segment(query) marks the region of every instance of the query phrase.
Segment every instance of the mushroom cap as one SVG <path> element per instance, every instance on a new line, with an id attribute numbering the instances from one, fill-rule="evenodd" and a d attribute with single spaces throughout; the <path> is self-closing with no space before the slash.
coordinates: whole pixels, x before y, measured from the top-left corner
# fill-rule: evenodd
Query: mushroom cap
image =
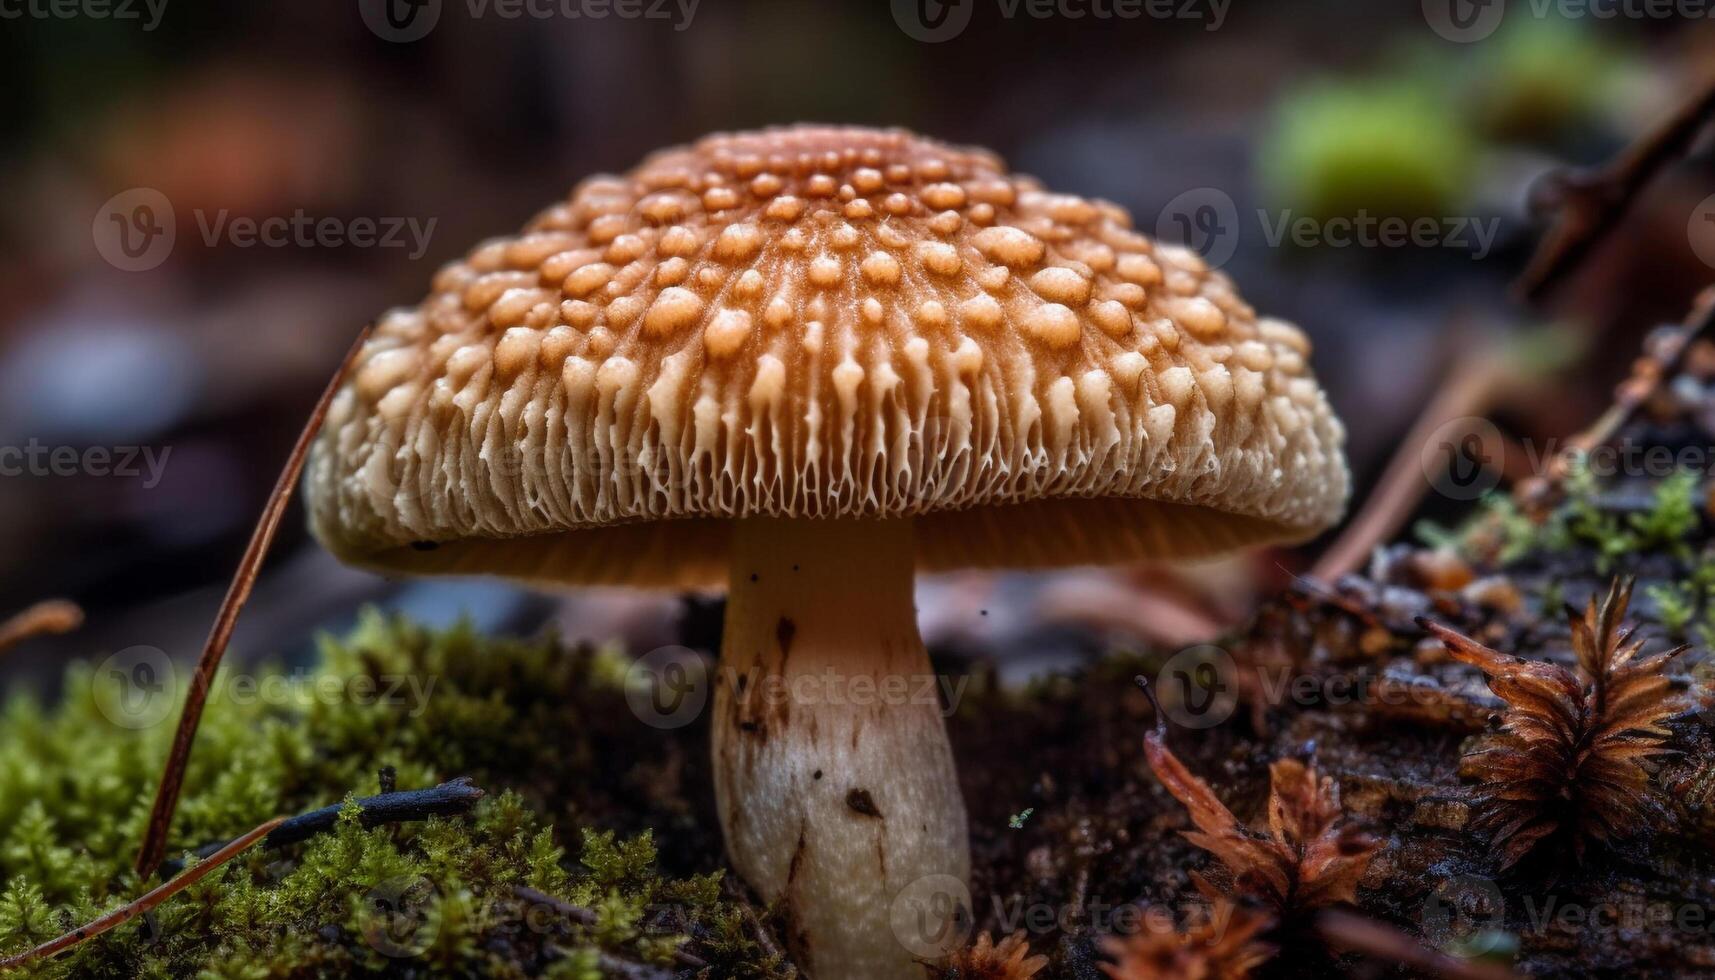
<path id="1" fill-rule="evenodd" d="M 1337 520 L 1347 494 L 1342 428 L 1308 367 L 1309 342 L 1293 325 L 1255 315 L 1227 278 L 1189 249 L 1151 241 L 1116 204 L 1049 192 L 986 151 L 951 146 L 897 130 L 803 126 L 715 136 L 654 154 L 628 175 L 591 177 L 513 236 L 491 240 L 439 271 L 426 301 L 382 317 L 330 411 L 305 478 L 313 531 L 343 560 L 396 573 L 493 573 L 539 582 L 683 585 L 724 581 L 732 518 L 916 518 L 919 567 L 1039 566 L 1203 556 L 1250 544 L 1307 538 Z"/>

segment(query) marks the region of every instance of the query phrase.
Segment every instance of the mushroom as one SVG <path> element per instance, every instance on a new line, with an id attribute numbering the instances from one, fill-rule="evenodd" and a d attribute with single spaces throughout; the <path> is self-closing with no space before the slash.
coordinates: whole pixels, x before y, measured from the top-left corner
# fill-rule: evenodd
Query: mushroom
<path id="1" fill-rule="evenodd" d="M 1347 492 L 1341 428 L 1309 370 L 1307 338 L 1290 324 L 1260 317 L 1191 250 L 1150 241 L 1117 205 L 1049 192 L 984 151 L 956 148 L 896 130 L 804 126 L 712 137 L 653 155 L 628 175 L 592 177 L 513 236 L 489 241 L 441 270 L 423 304 L 385 315 L 330 412 L 306 476 L 313 531 L 342 560 L 399 574 L 491 573 L 540 584 L 727 585 L 729 599 L 711 723 L 718 808 L 732 864 L 766 902 L 786 904 L 794 959 L 814 978 L 907 976 L 919 954 L 890 931 L 890 910 L 914 882 L 968 879 L 967 820 L 932 672 L 914 620 L 913 574 L 956 567 L 1051 566 L 1208 555 L 1248 544 L 1305 539 L 1336 520 Z M 927 914 L 950 926 L 972 911 L 931 902 Z"/>

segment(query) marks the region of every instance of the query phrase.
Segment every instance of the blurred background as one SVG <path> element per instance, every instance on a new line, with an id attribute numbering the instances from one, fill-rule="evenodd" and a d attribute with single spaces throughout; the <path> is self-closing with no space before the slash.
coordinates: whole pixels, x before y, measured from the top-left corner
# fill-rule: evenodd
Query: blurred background
<path id="1" fill-rule="evenodd" d="M 1607 246 L 1545 307 L 1522 309 L 1506 293 L 1539 233 L 1527 206 L 1533 181 L 1558 166 L 1599 163 L 1660 122 L 1715 77 L 1715 21 L 1669 6 L 1390 0 L 1271 3 L 1248 0 L 316 0 L 245 4 L 160 0 L 0 0 L 0 188 L 0 448 L 0 616 L 52 595 L 75 599 L 90 615 L 81 633 L 37 640 L 0 659 L 0 683 L 45 685 L 63 660 L 142 644 L 194 659 L 240 552 L 306 414 L 358 328 L 387 306 L 417 301 L 436 268 L 487 236 L 509 232 L 588 174 L 627 169 L 650 150 L 717 130 L 808 120 L 893 125 L 992 148 L 1054 189 L 1111 199 L 1131 209 L 1141 230 L 1195 245 L 1228 270 L 1258 309 L 1299 322 L 1316 341 L 1315 366 L 1347 426 L 1359 502 L 1423 406 L 1481 355 L 1507 360 L 1493 411 L 1526 437 L 1566 436 L 1599 412 L 1651 324 L 1680 319 L 1715 263 L 1715 223 L 1696 220 L 1715 184 L 1702 150 L 1650 188 Z M 925 635 L 937 651 L 991 655 L 1021 674 L 1079 660 L 1115 643 L 1192 641 L 1313 560 L 1329 541 L 1185 572 L 1146 569 L 925 579 L 920 594 Z M 613 592 L 541 597 L 489 582 L 392 582 L 342 568 L 309 540 L 294 504 L 233 645 L 233 658 L 304 659 L 318 630 L 340 630 L 368 602 L 441 624 L 468 615 L 481 627 L 631 643 L 716 642 L 717 599 Z M 1383 220 L 1427 220 L 1407 241 L 1368 240 Z M 273 242 L 250 240 L 246 223 L 274 218 L 299 229 Z M 1462 505 L 1431 498 L 1427 517 Z"/>

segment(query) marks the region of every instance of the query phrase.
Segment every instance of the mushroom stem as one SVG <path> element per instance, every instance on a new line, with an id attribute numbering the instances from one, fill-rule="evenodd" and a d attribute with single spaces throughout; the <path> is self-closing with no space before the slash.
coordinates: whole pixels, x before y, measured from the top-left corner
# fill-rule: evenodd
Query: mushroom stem
<path id="1" fill-rule="evenodd" d="M 732 863 L 766 902 L 785 904 L 794 959 L 814 979 L 914 977 L 926 952 L 921 938 L 953 938 L 969 921 L 967 820 L 943 720 L 940 692 L 916 626 L 913 598 L 913 534 L 910 520 L 857 521 L 756 518 L 735 523 L 721 669 L 716 684 L 713 740 L 717 803 Z"/>

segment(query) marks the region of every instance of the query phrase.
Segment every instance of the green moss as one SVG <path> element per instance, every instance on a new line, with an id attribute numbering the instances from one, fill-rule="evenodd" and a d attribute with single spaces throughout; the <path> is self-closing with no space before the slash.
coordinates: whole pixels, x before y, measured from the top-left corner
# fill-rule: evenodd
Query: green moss
<path id="1" fill-rule="evenodd" d="M 1651 507 L 1644 513 L 1631 516 L 1628 522 L 1637 545 L 1644 548 L 1668 552 L 1682 559 L 1690 558 L 1689 541 L 1698 530 L 1701 522 L 1697 501 L 1697 493 L 1700 483 L 1698 475 L 1690 471 L 1679 471 L 1660 483 L 1654 491 Z"/>
<path id="2" fill-rule="evenodd" d="M 1646 554 L 1668 557 L 1688 572 L 1682 588 L 1650 590 L 1667 617 L 1688 625 L 1701 607 L 1715 608 L 1715 556 L 1696 561 L 1689 543 L 1702 535 L 1701 478 L 1696 472 L 1678 471 L 1655 484 L 1648 507 L 1629 514 L 1616 512 L 1613 501 L 1604 499 L 1600 484 L 1584 458 L 1572 459 L 1563 482 L 1561 503 L 1540 522 L 1523 513 L 1508 494 L 1493 494 L 1483 500 L 1474 517 L 1451 530 L 1425 521 L 1416 525 L 1415 535 L 1429 547 L 1449 547 L 1480 564 L 1504 568 L 1525 560 L 1539 564 L 1553 558 L 1587 561 L 1593 573 L 1606 577 L 1627 560 Z"/>
<path id="3" fill-rule="evenodd" d="M 1484 130 L 1498 138 L 1537 141 L 1551 140 L 1602 111 L 1613 98 L 1620 76 L 1627 67 L 1627 58 L 1610 36 L 1584 25 L 1558 19 L 1525 17 L 1509 21 L 1482 47 L 1470 95 Z"/>
<path id="4" fill-rule="evenodd" d="M 1698 592 L 1689 585 L 1662 583 L 1646 588 L 1646 595 L 1655 606 L 1656 615 L 1662 626 L 1675 636 L 1682 636 L 1697 614 L 1700 598 Z"/>
<path id="5" fill-rule="evenodd" d="M 258 696 L 223 670 L 199 737 L 173 839 L 178 849 L 227 840 L 270 818 L 348 800 L 335 830 L 284 849 L 255 848 L 149 914 L 31 971 L 45 977 L 289 977 L 327 974 L 598 977 L 605 963 L 667 964 L 684 951 L 707 963 L 705 976 L 786 977 L 791 968 L 761 953 L 741 909 L 723 900 L 719 873 L 662 873 L 654 837 L 597 826 L 595 814 L 621 811 L 666 825 L 690 806 L 680 798 L 616 802 L 628 792 L 608 759 L 623 750 L 641 759 L 688 735 L 658 732 L 630 716 L 609 654 L 559 649 L 553 642 L 480 641 L 466 628 L 436 634 L 370 614 L 347 640 L 326 642 L 316 671 L 258 674 Z M 32 697 L 13 697 L 0 718 L 0 950 L 9 954 L 48 939 L 154 887 L 128 871 L 178 712 L 135 731 L 111 722 L 100 706 L 114 704 L 120 678 L 76 665 L 67 671 L 62 701 L 50 709 Z M 491 793 L 470 814 L 365 829 L 351 800 L 377 792 L 375 771 L 392 765 L 401 789 L 422 788 L 465 774 Z M 523 887 L 595 913 L 589 923 L 521 897 Z"/>
<path id="6" fill-rule="evenodd" d="M 1264 167 L 1262 179 L 1277 206 L 1319 220 L 1359 215 L 1402 218 L 1439 217 L 1458 213 L 1476 161 L 1476 147 L 1470 132 L 1453 107 L 1430 86 L 1398 81 L 1351 83 L 1321 83 L 1303 89 L 1282 103 L 1266 145 L 1257 157 Z"/>

